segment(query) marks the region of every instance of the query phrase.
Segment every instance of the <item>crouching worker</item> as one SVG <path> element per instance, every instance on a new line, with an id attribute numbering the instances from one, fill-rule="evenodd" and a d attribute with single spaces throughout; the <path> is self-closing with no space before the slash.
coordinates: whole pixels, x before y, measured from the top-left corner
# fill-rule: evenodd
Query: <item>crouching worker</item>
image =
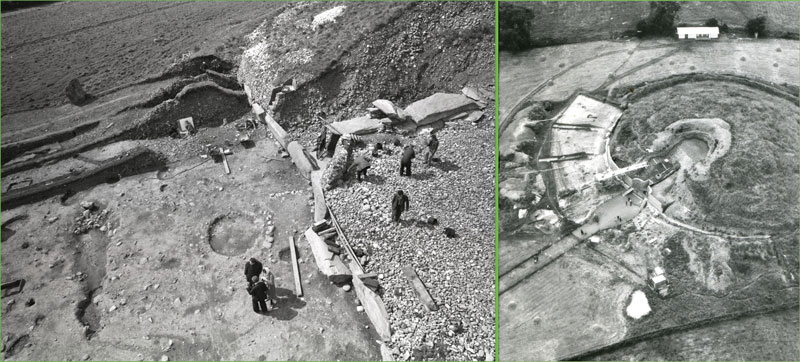
<path id="1" fill-rule="evenodd" d="M 357 174 L 357 180 L 360 182 L 362 179 L 362 175 L 365 179 L 367 171 L 371 166 L 370 159 L 364 155 L 360 155 L 355 158 L 353 163 L 348 170 L 349 172 L 355 169 Z"/>

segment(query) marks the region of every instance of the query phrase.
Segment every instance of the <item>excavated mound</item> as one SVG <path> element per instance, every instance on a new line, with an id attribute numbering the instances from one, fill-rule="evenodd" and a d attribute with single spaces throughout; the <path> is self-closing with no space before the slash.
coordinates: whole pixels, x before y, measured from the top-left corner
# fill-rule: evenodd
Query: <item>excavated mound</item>
<path id="1" fill-rule="evenodd" d="M 459 93 L 467 82 L 482 88 L 493 82 L 493 28 L 491 3 L 399 3 L 349 3 L 333 21 L 314 26 L 314 17 L 336 7 L 328 3 L 299 4 L 283 13 L 274 21 L 263 24 L 248 38 L 248 49 L 244 52 L 238 74 L 240 81 L 251 89 L 253 100 L 265 107 L 270 104 L 273 89 L 288 82 L 295 82 L 297 90 L 284 96 L 275 106 L 275 117 L 289 133 L 299 138 L 302 144 L 309 146 L 323 125 L 315 115 L 322 110 L 328 121 L 339 121 L 355 117 L 377 99 L 387 99 L 402 107 L 437 92 Z"/>
<path id="2" fill-rule="evenodd" d="M 729 150 L 711 164 L 706 178 L 686 178 L 686 184 L 695 205 L 690 205 L 701 222 L 725 227 L 777 231 L 797 228 L 799 178 L 798 173 L 798 105 L 778 92 L 769 92 L 761 87 L 752 87 L 745 82 L 703 80 L 666 87 L 635 98 L 623 114 L 612 138 L 612 155 L 620 165 L 631 164 L 645 156 L 644 149 L 651 147 L 658 134 L 680 119 L 720 118 L 729 124 L 732 141 Z"/>

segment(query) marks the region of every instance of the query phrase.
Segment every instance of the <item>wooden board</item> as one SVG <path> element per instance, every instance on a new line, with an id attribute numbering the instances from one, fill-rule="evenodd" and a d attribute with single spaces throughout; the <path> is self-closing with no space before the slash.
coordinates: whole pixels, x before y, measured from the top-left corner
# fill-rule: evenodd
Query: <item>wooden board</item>
<path id="1" fill-rule="evenodd" d="M 303 296 L 302 286 L 297 257 L 296 247 L 295 246 L 294 238 L 292 235 L 289 239 L 291 255 L 291 259 L 293 270 L 295 286 L 295 293 L 297 297 Z"/>
<path id="2" fill-rule="evenodd" d="M 434 311 L 438 310 L 438 307 L 429 293 L 427 289 L 423 283 L 419 278 L 415 270 L 411 266 L 407 266 L 403 268 L 403 272 L 404 276 L 408 279 L 415 292 L 421 301 L 426 307 L 430 311 Z"/>

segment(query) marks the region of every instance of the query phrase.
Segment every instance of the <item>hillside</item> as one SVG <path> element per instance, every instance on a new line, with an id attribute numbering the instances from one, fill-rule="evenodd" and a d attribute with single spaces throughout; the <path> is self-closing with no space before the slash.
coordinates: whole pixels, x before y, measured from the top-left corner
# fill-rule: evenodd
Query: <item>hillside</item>
<path id="1" fill-rule="evenodd" d="M 276 22 L 265 22 L 251 36 L 239 70 L 239 80 L 251 88 L 254 100 L 268 105 L 272 88 L 291 80 L 296 82 L 297 91 L 276 107 L 276 119 L 307 143 L 318 133 L 321 125 L 314 117 L 318 112 L 324 112 L 329 120 L 343 120 L 362 112 L 374 99 L 389 99 L 401 106 L 436 92 L 457 92 L 468 83 L 483 87 L 493 84 L 493 3 L 404 3 L 386 5 L 382 3 L 361 3 L 355 6 L 344 3 L 301 3 L 281 15 Z M 346 6 L 339 17 L 315 29 L 313 16 L 339 6 Z"/>

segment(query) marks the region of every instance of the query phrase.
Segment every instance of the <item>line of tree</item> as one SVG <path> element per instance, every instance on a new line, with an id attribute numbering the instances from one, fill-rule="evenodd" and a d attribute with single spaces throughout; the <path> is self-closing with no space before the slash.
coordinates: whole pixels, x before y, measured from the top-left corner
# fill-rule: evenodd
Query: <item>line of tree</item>
<path id="1" fill-rule="evenodd" d="M 532 48 L 533 44 L 530 34 L 530 29 L 533 27 L 534 11 L 528 8 L 510 3 L 502 2 L 499 5 L 498 31 L 499 35 L 498 44 L 499 50 L 503 51 L 518 52 Z"/>
<path id="2" fill-rule="evenodd" d="M 748 20 L 745 26 L 745 32 L 752 37 L 757 37 L 761 36 L 762 37 L 766 35 L 766 22 L 767 20 L 765 16 L 759 16 L 755 18 Z"/>
<path id="3" fill-rule="evenodd" d="M 672 36 L 675 32 L 674 20 L 681 6 L 679 2 L 665 1 L 650 1 L 650 12 L 647 18 L 640 21 L 636 24 L 637 34 L 642 37 L 651 36 Z"/>

